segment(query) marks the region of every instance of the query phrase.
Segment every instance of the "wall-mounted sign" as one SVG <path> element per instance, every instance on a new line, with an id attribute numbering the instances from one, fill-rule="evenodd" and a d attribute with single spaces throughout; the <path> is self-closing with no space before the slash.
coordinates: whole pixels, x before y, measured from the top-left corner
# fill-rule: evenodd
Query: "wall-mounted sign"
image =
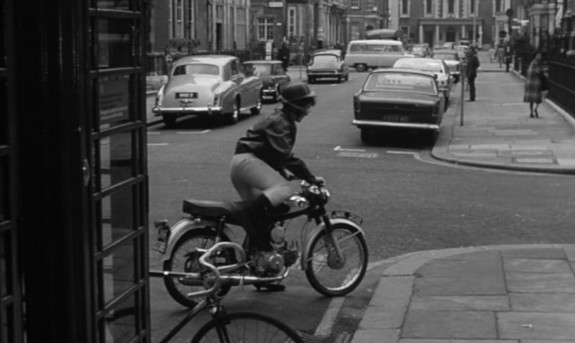
<path id="1" fill-rule="evenodd" d="M 283 1 L 270 1 L 268 4 L 270 8 L 279 8 L 283 7 Z"/>

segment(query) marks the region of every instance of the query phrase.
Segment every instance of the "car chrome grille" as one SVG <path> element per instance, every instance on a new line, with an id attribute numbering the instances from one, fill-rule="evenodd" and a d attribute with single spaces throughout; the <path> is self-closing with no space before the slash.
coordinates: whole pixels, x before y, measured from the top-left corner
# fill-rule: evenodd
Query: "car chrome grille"
<path id="1" fill-rule="evenodd" d="M 408 104 L 399 106 L 394 104 L 370 103 L 362 103 L 360 107 L 360 113 L 357 114 L 356 118 L 362 120 L 388 121 L 395 122 L 408 122 L 429 123 L 433 123 L 434 121 L 431 115 L 432 111 L 431 107 L 422 107 Z"/>

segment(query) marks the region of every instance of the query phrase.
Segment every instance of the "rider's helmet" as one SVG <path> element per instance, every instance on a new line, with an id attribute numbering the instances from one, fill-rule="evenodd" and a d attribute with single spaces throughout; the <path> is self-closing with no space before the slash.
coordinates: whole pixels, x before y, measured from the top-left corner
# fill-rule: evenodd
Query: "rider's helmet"
<path id="1" fill-rule="evenodd" d="M 316 93 L 310 90 L 309 86 L 305 83 L 301 82 L 296 82 L 285 85 L 281 90 L 281 101 L 285 104 L 292 104 L 301 107 L 308 103 L 315 105 L 315 101 Z"/>

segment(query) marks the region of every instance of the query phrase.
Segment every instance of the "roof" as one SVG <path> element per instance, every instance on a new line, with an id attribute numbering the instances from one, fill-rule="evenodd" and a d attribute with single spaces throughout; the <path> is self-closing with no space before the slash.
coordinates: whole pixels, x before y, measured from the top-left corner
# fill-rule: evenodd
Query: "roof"
<path id="1" fill-rule="evenodd" d="M 229 55 L 194 55 L 192 56 L 185 56 L 178 59 L 174 62 L 174 65 L 180 64 L 191 63 L 208 63 L 218 65 L 223 65 L 230 61 L 230 60 L 237 59 L 237 57 Z"/>
<path id="2" fill-rule="evenodd" d="M 348 43 L 351 44 L 360 43 L 367 44 L 371 43 L 374 44 L 385 44 L 400 45 L 404 44 L 400 41 L 398 41 L 390 39 L 371 39 L 367 40 L 353 40 Z"/>
<path id="3" fill-rule="evenodd" d="M 278 60 L 251 60 L 243 62 L 243 64 L 281 64 L 282 62 Z"/>
<path id="4" fill-rule="evenodd" d="M 323 50 L 314 52 L 313 55 L 323 55 L 321 54 L 330 55 L 342 55 L 342 51 L 337 49 L 331 49 L 327 50 Z"/>
<path id="5" fill-rule="evenodd" d="M 431 72 L 419 70 L 418 69 L 400 68 L 379 68 L 374 70 L 369 74 L 384 73 L 409 73 L 422 75 L 427 76 L 434 78 L 435 74 Z"/>

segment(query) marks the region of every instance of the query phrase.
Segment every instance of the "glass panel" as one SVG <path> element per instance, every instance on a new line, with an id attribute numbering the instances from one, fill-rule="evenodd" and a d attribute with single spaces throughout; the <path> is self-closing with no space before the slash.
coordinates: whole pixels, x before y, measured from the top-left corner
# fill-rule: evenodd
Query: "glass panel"
<path id="1" fill-rule="evenodd" d="M 0 78 L 0 145 L 7 144 L 8 140 L 8 106 L 7 95 L 6 78 Z M 2 57 L 0 54 L 0 60 Z"/>
<path id="2" fill-rule="evenodd" d="M 102 236 L 101 237 L 102 247 L 105 247 L 137 229 L 133 222 L 134 214 L 134 201 L 133 190 L 132 188 L 128 188 L 104 198 L 101 200 L 102 232 L 101 230 Z"/>
<path id="3" fill-rule="evenodd" d="M 135 261 L 134 246 L 135 242 L 134 240 L 124 241 L 121 246 L 115 249 L 113 253 L 108 254 L 100 262 L 99 268 L 100 273 L 103 277 L 103 287 L 104 303 L 107 303 L 120 295 L 130 287 L 134 285 Z"/>
<path id="4" fill-rule="evenodd" d="M 102 190 L 120 182 L 130 179 L 134 174 L 133 167 L 135 164 L 134 159 L 132 154 L 134 141 L 131 132 L 117 134 L 103 139 L 99 143 L 100 151 L 100 181 Z"/>
<path id="5" fill-rule="evenodd" d="M 9 218 L 10 209 L 9 208 L 10 203 L 8 198 L 9 194 L 9 179 L 7 167 L 8 165 L 7 156 L 3 157 L 0 157 L 0 223 Z"/>
<path id="6" fill-rule="evenodd" d="M 112 127 L 129 121 L 130 117 L 130 110 L 129 106 L 130 102 L 130 75 L 119 75 L 117 76 L 103 77 L 98 80 L 99 100 L 100 130 Z"/>
<path id="7" fill-rule="evenodd" d="M 98 45 L 96 50 L 98 55 L 97 63 L 99 68 L 110 68 L 131 66 L 132 58 L 132 51 L 131 22 L 120 19 L 97 19 Z"/>
<path id="8" fill-rule="evenodd" d="M 136 317 L 137 311 L 135 297 L 135 295 L 118 305 L 118 307 L 110 312 L 110 314 L 105 317 L 100 324 L 101 330 L 100 334 L 104 336 L 104 339 L 100 338 L 98 342 L 115 343 L 121 343 L 128 342 L 136 336 Z"/>
<path id="9" fill-rule="evenodd" d="M 101 9 L 110 9 L 125 10 L 129 10 L 130 8 L 130 0 L 97 0 L 97 7 Z"/>

